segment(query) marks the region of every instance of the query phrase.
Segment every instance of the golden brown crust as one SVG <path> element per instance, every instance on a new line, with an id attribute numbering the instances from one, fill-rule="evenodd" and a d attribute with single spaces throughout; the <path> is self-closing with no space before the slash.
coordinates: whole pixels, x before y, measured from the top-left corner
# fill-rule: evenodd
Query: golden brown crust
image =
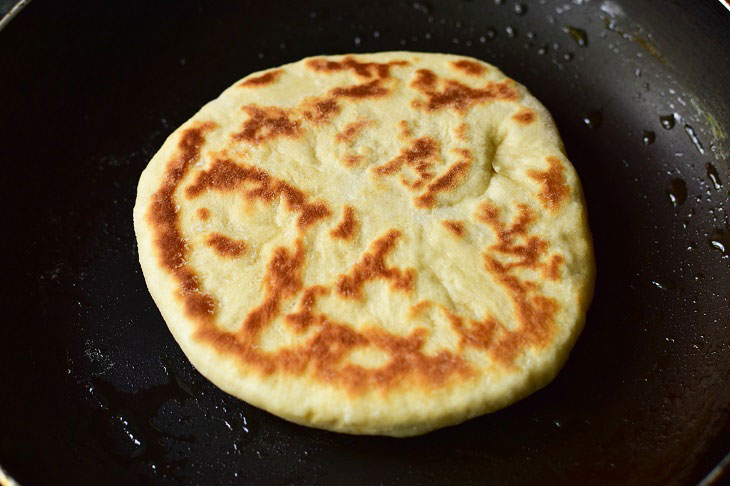
<path id="1" fill-rule="evenodd" d="M 235 258 L 244 254 L 247 248 L 246 243 L 242 240 L 237 240 L 216 232 L 209 235 L 206 239 L 206 244 L 212 248 L 219 256 Z"/>
<path id="2" fill-rule="evenodd" d="M 187 251 L 186 242 L 180 233 L 177 208 L 174 198 L 175 191 L 190 167 L 200 156 L 200 149 L 205 140 L 205 133 L 215 128 L 215 123 L 206 122 L 184 131 L 181 136 L 176 156 L 167 164 L 166 177 L 157 191 L 152 197 L 152 201 L 147 212 L 147 219 L 153 230 L 155 245 L 157 249 L 160 265 L 168 270 L 179 281 L 179 293 L 183 299 L 185 312 L 192 318 L 201 319 L 209 319 L 215 311 L 215 303 L 212 297 L 200 290 L 199 282 L 195 274 L 185 263 Z"/>
<path id="3" fill-rule="evenodd" d="M 382 79 L 390 77 L 390 68 L 396 66 L 407 66 L 408 62 L 403 60 L 393 61 L 385 63 L 371 62 L 361 62 L 356 60 L 354 56 L 347 56 L 340 61 L 336 61 L 324 58 L 317 58 L 309 59 L 306 63 L 307 67 L 316 72 L 323 72 L 328 73 L 348 70 L 353 72 L 358 76 L 364 78 L 369 78 L 376 77 Z"/>
<path id="4" fill-rule="evenodd" d="M 411 269 L 402 270 L 397 267 L 388 267 L 385 261 L 386 257 L 394 248 L 398 239 L 403 235 L 397 230 L 391 230 L 384 235 L 377 239 L 370 245 L 370 249 L 352 268 L 347 274 L 341 276 L 338 280 L 336 289 L 338 294 L 344 298 L 358 299 L 362 297 L 361 290 L 364 284 L 369 281 L 380 278 L 389 281 L 392 289 L 408 292 L 413 288 L 415 277 L 415 271 Z"/>
<path id="5" fill-rule="evenodd" d="M 333 118 L 340 113 L 341 107 L 334 98 L 325 97 L 320 99 L 316 98 L 305 101 L 302 105 L 302 113 L 305 118 L 316 125 L 327 123 Z"/>
<path id="6" fill-rule="evenodd" d="M 345 126 L 343 130 L 335 135 L 335 140 L 338 142 L 349 142 L 356 137 L 361 130 L 365 127 L 373 123 L 373 120 L 360 119 Z"/>
<path id="7" fill-rule="evenodd" d="M 460 221 L 449 220 L 445 220 L 441 223 L 447 230 L 456 237 L 460 238 L 464 236 L 466 231 L 464 223 Z"/>
<path id="8" fill-rule="evenodd" d="M 457 127 L 455 131 L 455 137 L 460 141 L 464 142 L 468 142 L 469 140 L 469 136 L 468 132 L 469 128 L 467 124 L 465 123 L 460 123 Z"/>
<path id="9" fill-rule="evenodd" d="M 278 79 L 283 73 L 283 70 L 279 69 L 275 69 L 266 72 L 258 76 L 249 77 L 237 86 L 244 87 L 259 87 L 269 85 L 275 83 Z"/>
<path id="10" fill-rule="evenodd" d="M 432 208 L 436 203 L 437 194 L 441 192 L 446 192 L 455 188 L 465 179 L 473 160 L 471 153 L 468 149 L 453 149 L 461 156 L 461 160 L 453 164 L 440 176 L 428 185 L 423 193 L 415 199 L 415 203 L 417 207 L 424 208 Z"/>
<path id="11" fill-rule="evenodd" d="M 534 122 L 537 118 L 537 114 L 532 110 L 528 108 L 522 108 L 516 113 L 511 118 L 522 125 L 528 125 Z"/>
<path id="12" fill-rule="evenodd" d="M 475 104 L 480 104 L 496 100 L 507 100 L 512 101 L 518 98 L 519 94 L 510 80 L 495 83 L 488 81 L 483 88 L 472 88 L 458 81 L 449 79 L 441 79 L 434 73 L 427 69 L 419 69 L 416 77 L 410 85 L 426 97 L 426 101 L 419 99 L 414 100 L 413 107 L 419 109 L 424 109 L 428 111 L 437 111 L 448 108 L 463 114 Z"/>
<path id="13" fill-rule="evenodd" d="M 454 61 L 449 64 L 457 70 L 467 75 L 477 77 L 483 75 L 487 70 L 486 66 L 480 63 L 473 61 L 463 59 L 463 60 Z"/>
<path id="14" fill-rule="evenodd" d="M 431 169 L 438 157 L 438 143 L 433 138 L 427 137 L 421 137 L 412 141 L 411 146 L 402 148 L 398 156 L 382 165 L 378 166 L 374 168 L 374 174 L 386 176 L 397 174 L 405 165 L 416 171 L 419 178 L 412 182 L 408 182 L 402 178 L 404 185 L 417 189 L 421 187 L 434 177 Z"/>
<path id="15" fill-rule="evenodd" d="M 359 165 L 362 160 L 363 160 L 364 156 L 357 154 L 345 154 L 342 160 L 345 166 L 350 168 Z"/>
<path id="16" fill-rule="evenodd" d="M 355 218 L 354 209 L 350 206 L 345 206 L 342 219 L 338 224 L 330 233 L 333 238 L 345 240 L 351 240 L 356 232 L 358 224 Z"/>
<path id="17" fill-rule="evenodd" d="M 480 208 L 479 219 L 494 230 L 499 240 L 483 254 L 485 269 L 499 281 L 510 296 L 514 307 L 519 328 L 511 331 L 505 329 L 501 338 L 497 340 L 492 348 L 494 358 L 505 363 L 510 363 L 522 347 L 529 345 L 543 347 L 549 345 L 556 326 L 554 319 L 559 304 L 553 299 L 541 294 L 535 282 L 519 277 L 516 271 L 521 268 L 534 269 L 552 268 L 553 262 L 542 263 L 543 256 L 547 253 L 548 243 L 537 235 L 530 235 L 527 230 L 534 220 L 534 213 L 525 205 L 519 206 L 518 215 L 508 227 L 500 219 L 500 210 L 486 201 Z M 502 254 L 507 260 L 496 257 Z"/>
<path id="18" fill-rule="evenodd" d="M 551 210 L 555 210 L 559 208 L 561 204 L 570 194 L 570 189 L 567 185 L 562 164 L 559 158 L 549 155 L 546 159 L 549 165 L 548 170 L 543 172 L 532 170 L 528 171 L 528 175 L 542 184 L 542 188 L 538 195 L 538 197 L 545 207 Z"/>
<path id="19" fill-rule="evenodd" d="M 297 225 L 302 231 L 320 219 L 328 217 L 331 213 L 326 204 L 319 202 L 309 202 L 307 197 L 302 191 L 283 181 L 272 177 L 265 171 L 256 167 L 239 165 L 227 159 L 216 161 L 209 170 L 200 172 L 193 184 L 187 187 L 185 192 L 188 198 L 193 198 L 206 190 L 217 190 L 222 191 L 241 190 L 243 197 L 248 200 L 259 200 L 270 203 L 277 197 L 283 197 L 288 210 L 298 213 Z"/>
<path id="20" fill-rule="evenodd" d="M 276 107 L 260 107 L 253 105 L 249 105 L 242 108 L 250 117 L 244 124 L 241 131 L 233 136 L 234 140 L 244 141 L 256 145 L 262 144 L 279 137 L 297 138 L 301 133 L 301 121 L 291 119 L 292 115 L 290 110 L 286 110 Z"/>
<path id="21" fill-rule="evenodd" d="M 210 218 L 210 214 L 211 214 L 209 209 L 204 207 L 202 207 L 197 210 L 197 216 L 202 220 L 207 220 Z"/>

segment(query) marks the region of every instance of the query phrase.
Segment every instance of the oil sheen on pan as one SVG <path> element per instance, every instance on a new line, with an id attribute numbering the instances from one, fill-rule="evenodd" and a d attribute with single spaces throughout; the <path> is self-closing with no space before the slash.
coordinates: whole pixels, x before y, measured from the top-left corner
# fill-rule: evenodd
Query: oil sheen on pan
<path id="1" fill-rule="evenodd" d="M 593 290 L 594 258 L 581 187 L 549 113 L 527 90 L 495 67 L 475 59 L 439 54 L 389 52 L 372 54 L 316 57 L 247 76 L 208 104 L 169 137 L 141 175 L 134 214 L 141 263 L 149 290 L 173 335 L 196 368 L 223 390 L 293 422 L 348 433 L 405 436 L 419 434 L 501 408 L 547 384 L 560 369 L 582 328 Z"/>

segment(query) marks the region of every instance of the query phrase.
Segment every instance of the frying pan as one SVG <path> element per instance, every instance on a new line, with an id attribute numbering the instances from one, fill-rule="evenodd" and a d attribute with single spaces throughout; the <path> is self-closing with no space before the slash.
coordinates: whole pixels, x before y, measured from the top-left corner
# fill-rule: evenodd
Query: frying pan
<path id="1" fill-rule="evenodd" d="M 235 483 L 445 482 L 486 483 L 683 484 L 720 481 L 730 459 L 730 234 L 728 227 L 730 168 L 730 15 L 719 1 L 645 0 L 472 1 L 218 2 L 191 1 L 59 2 L 35 0 L 0 32 L 0 111 L 3 284 L 0 335 L 0 465 L 22 484 Z M 222 393 L 193 369 L 172 338 L 145 287 L 138 261 L 131 217 L 138 177 L 149 159 L 171 131 L 243 74 L 317 54 L 376 51 L 396 49 L 462 53 L 493 63 L 527 86 L 552 111 L 585 190 L 598 264 L 597 286 L 585 329 L 563 371 L 551 385 L 505 410 L 417 438 L 401 439 L 341 435 L 294 425 Z"/>

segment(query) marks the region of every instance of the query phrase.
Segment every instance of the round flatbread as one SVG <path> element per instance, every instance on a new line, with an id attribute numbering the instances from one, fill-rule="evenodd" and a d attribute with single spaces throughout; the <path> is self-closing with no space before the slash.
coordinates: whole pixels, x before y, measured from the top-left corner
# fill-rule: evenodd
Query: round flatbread
<path id="1" fill-rule="evenodd" d="M 221 389 L 286 419 L 315 427 L 357 434 L 414 435 L 504 407 L 549 382 L 560 369 L 581 329 L 593 289 L 594 259 L 581 188 L 549 113 L 526 89 L 487 63 L 461 56 L 403 52 L 311 58 L 245 77 L 203 108 L 169 137 L 141 175 L 134 214 L 141 266 L 150 291 L 174 337 L 197 369 Z"/>

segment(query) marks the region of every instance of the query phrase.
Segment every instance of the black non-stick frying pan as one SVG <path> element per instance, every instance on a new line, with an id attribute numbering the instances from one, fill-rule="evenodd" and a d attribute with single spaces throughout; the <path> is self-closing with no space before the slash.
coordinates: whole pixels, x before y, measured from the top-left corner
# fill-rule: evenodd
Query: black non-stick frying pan
<path id="1" fill-rule="evenodd" d="M 691 483 L 720 477 L 730 458 L 730 229 L 730 13 L 716 0 L 401 1 L 369 0 L 347 2 L 65 1 L 35 0 L 0 32 L 0 231 L 3 291 L 0 324 L 0 465 L 22 484 L 232 483 L 453 482 L 499 484 L 618 484 Z M 340 435 L 293 425 L 222 393 L 195 371 L 173 340 L 144 285 L 132 227 L 132 211 L 139 174 L 169 133 L 208 101 L 244 74 L 316 54 L 393 50 L 397 49 L 462 53 L 493 63 L 527 86 L 553 113 L 585 189 L 597 257 L 598 280 L 586 327 L 565 368 L 551 385 L 505 410 L 417 438 L 399 439 Z"/>

